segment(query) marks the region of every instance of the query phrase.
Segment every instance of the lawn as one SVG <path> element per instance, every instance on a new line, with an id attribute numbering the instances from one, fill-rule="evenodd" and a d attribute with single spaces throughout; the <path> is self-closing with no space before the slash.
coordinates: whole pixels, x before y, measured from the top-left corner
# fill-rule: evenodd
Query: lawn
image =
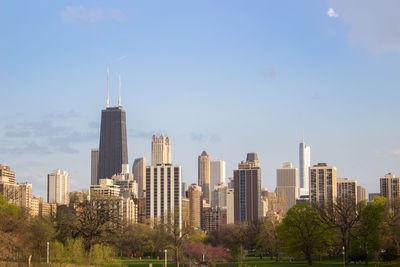
<path id="1" fill-rule="evenodd" d="M 282 267 L 288 266 L 299 267 L 304 267 L 309 266 L 305 260 L 293 261 L 291 262 L 286 258 L 277 263 L 275 261 L 268 258 L 261 260 L 257 257 L 247 257 L 243 262 L 242 266 L 255 267 L 253 266 L 262 267 L 273 267 L 277 266 Z M 140 267 L 148 266 L 151 262 L 153 267 L 162 267 L 164 262 L 163 260 L 149 259 L 144 259 L 142 260 L 125 258 L 119 261 L 120 265 L 125 266 L 136 266 Z M 322 267 L 335 266 L 343 266 L 343 262 L 341 259 L 333 260 L 323 260 L 321 264 L 318 259 L 314 259 L 313 266 L 317 267 L 324 266 Z M 378 263 L 372 262 L 368 265 L 373 267 L 384 266 L 400 266 L 400 262 L 393 262 L 392 264 L 386 263 Z M 238 262 L 230 262 L 223 264 L 218 264 L 217 267 L 228 266 L 236 267 L 239 265 Z M 172 261 L 168 261 L 168 266 L 175 266 Z M 362 263 L 363 264 L 350 264 L 353 266 L 366 266 Z M 190 266 L 186 264 L 186 265 L 180 264 L 180 266 Z"/>

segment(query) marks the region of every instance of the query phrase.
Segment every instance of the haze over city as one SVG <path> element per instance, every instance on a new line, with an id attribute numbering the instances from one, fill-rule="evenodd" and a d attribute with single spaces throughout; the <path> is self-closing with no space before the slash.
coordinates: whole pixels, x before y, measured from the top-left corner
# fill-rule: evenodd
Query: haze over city
<path id="1" fill-rule="evenodd" d="M 117 106 L 118 73 L 122 78 L 122 104 L 126 112 L 129 164 L 131 168 L 134 159 L 143 156 L 150 159 L 151 135 L 164 133 L 172 139 L 172 163 L 182 166 L 182 179 L 187 183 L 197 182 L 197 158 L 204 149 L 212 158 L 226 161 L 226 173 L 229 178 L 240 161 L 245 159 L 248 152 L 257 152 L 262 171 L 262 186 L 274 191 L 276 179 L 276 169 L 289 160 L 298 168 L 298 145 L 302 138 L 311 146 L 311 163 L 325 162 L 338 168 L 338 177 L 354 178 L 371 193 L 379 191 L 379 178 L 390 172 L 399 173 L 400 146 L 398 117 L 400 40 L 397 33 L 400 23 L 396 20 L 399 1 L 386 1 L 378 5 L 376 1 L 278 1 L 251 1 L 205 1 L 197 2 L 171 1 L 121 2 L 95 1 L 24 2 L 23 9 L 19 3 L 9 1 L 0 3 L 0 88 L 2 103 L 0 107 L 0 164 L 11 165 L 18 182 L 28 181 L 33 184 L 33 195 L 46 196 L 46 175 L 56 168 L 67 170 L 70 175 L 70 190 L 88 189 L 90 185 L 90 149 L 99 145 L 101 111 L 106 106 L 106 68 L 110 68 L 110 105 Z"/>

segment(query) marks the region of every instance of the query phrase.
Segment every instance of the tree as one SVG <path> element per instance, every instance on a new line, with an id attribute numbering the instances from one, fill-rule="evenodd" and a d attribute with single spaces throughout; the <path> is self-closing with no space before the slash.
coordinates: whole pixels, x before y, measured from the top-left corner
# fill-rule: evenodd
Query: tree
<path id="1" fill-rule="evenodd" d="M 148 225 L 140 224 L 134 224 L 132 225 L 128 225 L 123 229 L 121 234 L 120 241 L 118 244 L 119 249 L 126 255 L 127 254 L 130 256 L 142 257 L 146 253 L 151 253 L 154 247 L 152 237 L 152 229 Z"/>
<path id="2" fill-rule="evenodd" d="M 328 225 L 324 223 L 317 209 L 311 207 L 305 204 L 296 205 L 289 210 L 282 222 L 277 228 L 279 241 L 284 245 L 284 249 L 289 253 L 293 255 L 302 255 L 307 259 L 309 266 L 313 263 L 312 258 L 315 253 L 323 251 L 332 241 L 332 233 Z"/>
<path id="3" fill-rule="evenodd" d="M 189 263 L 200 264 L 208 264 L 214 267 L 217 263 L 222 262 L 227 262 L 231 257 L 231 256 L 227 249 L 220 246 L 215 247 L 208 245 L 206 245 L 201 242 L 190 242 L 185 244 L 183 248 L 183 256 L 188 259 Z"/>
<path id="4" fill-rule="evenodd" d="M 53 223 L 47 218 L 42 217 L 38 216 L 33 218 L 30 223 L 28 229 L 28 236 L 33 254 L 35 256 L 39 258 L 39 261 L 41 261 L 42 257 L 46 257 L 47 246 L 47 242 L 52 242 L 55 235 L 55 231 Z"/>
<path id="5" fill-rule="evenodd" d="M 260 257 L 261 259 L 264 253 L 268 253 L 271 257 L 275 256 L 277 263 L 279 260 L 279 248 L 278 235 L 276 229 L 279 223 L 276 219 L 266 219 L 262 224 L 260 228 L 260 232 L 256 238 L 256 244 L 260 251 Z"/>

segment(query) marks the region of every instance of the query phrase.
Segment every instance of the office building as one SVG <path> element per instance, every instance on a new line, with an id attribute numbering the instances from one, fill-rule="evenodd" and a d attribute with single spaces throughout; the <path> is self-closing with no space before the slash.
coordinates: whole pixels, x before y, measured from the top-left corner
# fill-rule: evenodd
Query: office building
<path id="1" fill-rule="evenodd" d="M 209 206 L 202 209 L 202 229 L 207 233 L 208 233 L 214 230 L 218 230 L 219 229 L 221 225 L 223 225 L 227 224 L 227 211 L 226 207 L 221 208 L 209 207 Z"/>
<path id="2" fill-rule="evenodd" d="M 234 189 L 232 188 L 228 188 L 227 191 L 226 196 L 226 200 L 227 218 L 227 224 L 231 224 L 235 222 L 234 213 Z"/>
<path id="3" fill-rule="evenodd" d="M 183 198 L 187 197 L 186 194 L 186 193 L 188 189 L 186 182 L 182 182 L 182 197 L 185 197 Z"/>
<path id="4" fill-rule="evenodd" d="M 367 200 L 367 194 L 366 189 L 362 186 L 357 186 L 357 202 L 361 202 L 362 201 Z"/>
<path id="5" fill-rule="evenodd" d="M 337 178 L 337 198 L 338 202 L 340 201 L 347 202 L 351 201 L 354 205 L 358 203 L 357 194 L 357 181 L 353 180 L 350 180 L 346 178 Z"/>
<path id="6" fill-rule="evenodd" d="M 398 197 L 399 197 L 400 186 L 399 179 L 398 177 L 397 179 L 393 173 L 388 173 L 382 178 L 380 178 L 380 196 L 384 197 L 389 201 Z"/>
<path id="7" fill-rule="evenodd" d="M 0 165 L 0 183 L 15 183 L 15 172 L 11 171 L 9 166 Z"/>
<path id="8" fill-rule="evenodd" d="M 332 205 L 332 203 L 336 202 L 337 198 L 337 171 L 335 166 L 329 166 L 325 163 L 319 163 L 309 168 L 310 172 L 309 191 L 309 197 L 311 204 L 315 203 L 319 203 L 327 206 Z"/>
<path id="9" fill-rule="evenodd" d="M 171 164 L 162 164 L 155 166 L 146 166 L 146 216 L 152 224 L 155 219 L 164 219 L 168 218 L 170 214 L 173 214 L 175 222 L 181 229 L 182 225 L 182 193 L 181 195 L 182 187 L 182 170 L 181 166 L 175 166 Z"/>
<path id="10" fill-rule="evenodd" d="M 218 184 L 222 183 L 225 184 L 226 172 L 225 161 L 217 159 L 210 161 L 210 186 L 211 190 L 214 190 L 214 187 Z"/>
<path id="11" fill-rule="evenodd" d="M 190 215 L 190 221 L 192 226 L 196 229 L 200 229 L 201 225 L 201 208 L 202 194 L 201 187 L 200 187 L 195 184 L 193 184 L 189 186 L 188 191 L 189 207 Z"/>
<path id="12" fill-rule="evenodd" d="M 246 161 L 243 161 L 238 164 L 238 170 L 234 170 L 234 212 L 235 222 L 251 222 L 256 221 L 261 218 L 262 214 L 261 197 L 261 170 L 257 154 L 255 153 L 248 153 Z"/>
<path id="13" fill-rule="evenodd" d="M 224 183 L 219 183 L 215 185 L 213 190 L 212 193 L 212 197 L 211 206 L 214 207 L 226 207 L 227 203 L 227 192 L 228 188 L 226 187 Z"/>
<path id="14" fill-rule="evenodd" d="M 96 148 L 92 149 L 91 150 L 91 185 L 95 185 L 98 184 L 98 172 L 99 154 L 99 150 Z"/>
<path id="15" fill-rule="evenodd" d="M 292 163 L 288 162 L 282 163 L 282 168 L 277 169 L 276 173 L 277 177 L 277 183 L 276 192 L 279 205 L 279 210 L 280 214 L 285 215 L 290 208 L 296 204 L 296 200 L 298 197 L 298 170 L 292 167 Z"/>
<path id="16" fill-rule="evenodd" d="M 58 169 L 47 175 L 47 202 L 50 203 L 69 204 L 69 175 L 66 171 L 60 170 Z"/>
<path id="17" fill-rule="evenodd" d="M 198 158 L 198 185 L 201 186 L 203 194 L 203 198 L 207 201 L 207 203 L 211 204 L 211 196 L 210 175 L 210 156 L 205 152 L 207 151 L 203 151 L 201 155 Z"/>
<path id="18" fill-rule="evenodd" d="M 32 184 L 28 183 L 21 183 L 17 184 L 13 183 L 0 183 L 0 192 L 8 201 L 8 202 L 16 205 L 21 208 L 28 210 L 30 210 L 31 206 L 32 196 Z"/>
<path id="19" fill-rule="evenodd" d="M 129 172 L 128 157 L 126 123 L 126 112 L 122 109 L 120 90 L 121 84 L 119 81 L 119 99 L 117 107 L 109 107 L 109 73 L 107 70 L 107 98 L 106 109 L 102 110 L 100 135 L 99 150 L 98 173 L 97 185 L 100 179 L 105 178 L 111 178 L 114 174 L 127 173 Z"/>
<path id="20" fill-rule="evenodd" d="M 304 140 L 300 143 L 299 148 L 299 181 L 298 185 L 300 190 L 300 195 L 307 195 L 309 194 L 308 189 L 309 191 L 309 168 L 311 165 L 311 151 L 310 146 L 305 145 Z"/>
<path id="21" fill-rule="evenodd" d="M 380 193 L 369 193 L 368 196 L 368 201 L 373 201 L 375 197 L 379 197 L 380 195 Z"/>
<path id="22" fill-rule="evenodd" d="M 169 137 L 167 135 L 166 139 L 162 133 L 158 139 L 155 133 L 152 137 L 151 148 L 151 166 L 155 166 L 161 164 L 170 164 L 172 163 L 171 158 L 171 141 Z"/>
<path id="23" fill-rule="evenodd" d="M 90 191 L 91 197 L 95 196 L 117 197 L 121 196 L 121 190 L 119 185 L 115 185 L 113 180 L 105 178 L 106 179 L 101 179 L 99 180 L 99 184 L 90 186 Z"/>
<path id="24" fill-rule="evenodd" d="M 132 169 L 133 169 L 132 172 L 134 174 L 134 178 L 136 181 L 138 185 L 138 197 L 140 198 L 144 197 L 145 192 L 146 188 L 146 162 L 146 158 L 144 157 L 140 158 L 138 158 L 134 161 Z"/>

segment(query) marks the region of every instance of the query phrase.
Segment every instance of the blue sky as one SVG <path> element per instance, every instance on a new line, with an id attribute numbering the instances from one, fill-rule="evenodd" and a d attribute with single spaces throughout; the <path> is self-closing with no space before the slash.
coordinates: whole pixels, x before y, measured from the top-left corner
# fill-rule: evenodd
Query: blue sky
<path id="1" fill-rule="evenodd" d="M 181 1 L 2 1 L 0 5 L 0 121 L 0 164 L 7 164 L 16 171 L 17 181 L 30 181 L 33 185 L 34 196 L 46 196 L 46 173 L 58 168 L 68 171 L 71 176 L 71 190 L 88 189 L 90 181 L 90 149 L 98 146 L 100 115 L 106 99 L 106 65 L 110 66 L 111 104 L 117 105 L 117 74 L 122 74 L 122 102 L 127 114 L 129 164 L 137 157 L 150 157 L 150 138 L 154 131 L 171 136 L 173 164 L 183 165 L 183 180 L 188 183 L 197 182 L 197 158 L 204 149 L 213 157 L 227 161 L 227 175 L 232 177 L 232 171 L 248 152 L 257 152 L 262 166 L 262 185 L 274 191 L 276 182 L 275 171 L 284 161 L 291 161 L 298 168 L 298 144 L 304 130 L 305 142 L 311 146 L 312 163 L 326 162 L 337 167 L 339 177 L 355 179 L 370 192 L 379 192 L 379 178 L 388 172 L 400 173 L 399 103 L 400 65 L 400 38 L 397 34 L 400 24 L 396 11 L 400 9 L 400 2 L 393 0 L 382 2 L 369 0 L 285 1 Z"/>

